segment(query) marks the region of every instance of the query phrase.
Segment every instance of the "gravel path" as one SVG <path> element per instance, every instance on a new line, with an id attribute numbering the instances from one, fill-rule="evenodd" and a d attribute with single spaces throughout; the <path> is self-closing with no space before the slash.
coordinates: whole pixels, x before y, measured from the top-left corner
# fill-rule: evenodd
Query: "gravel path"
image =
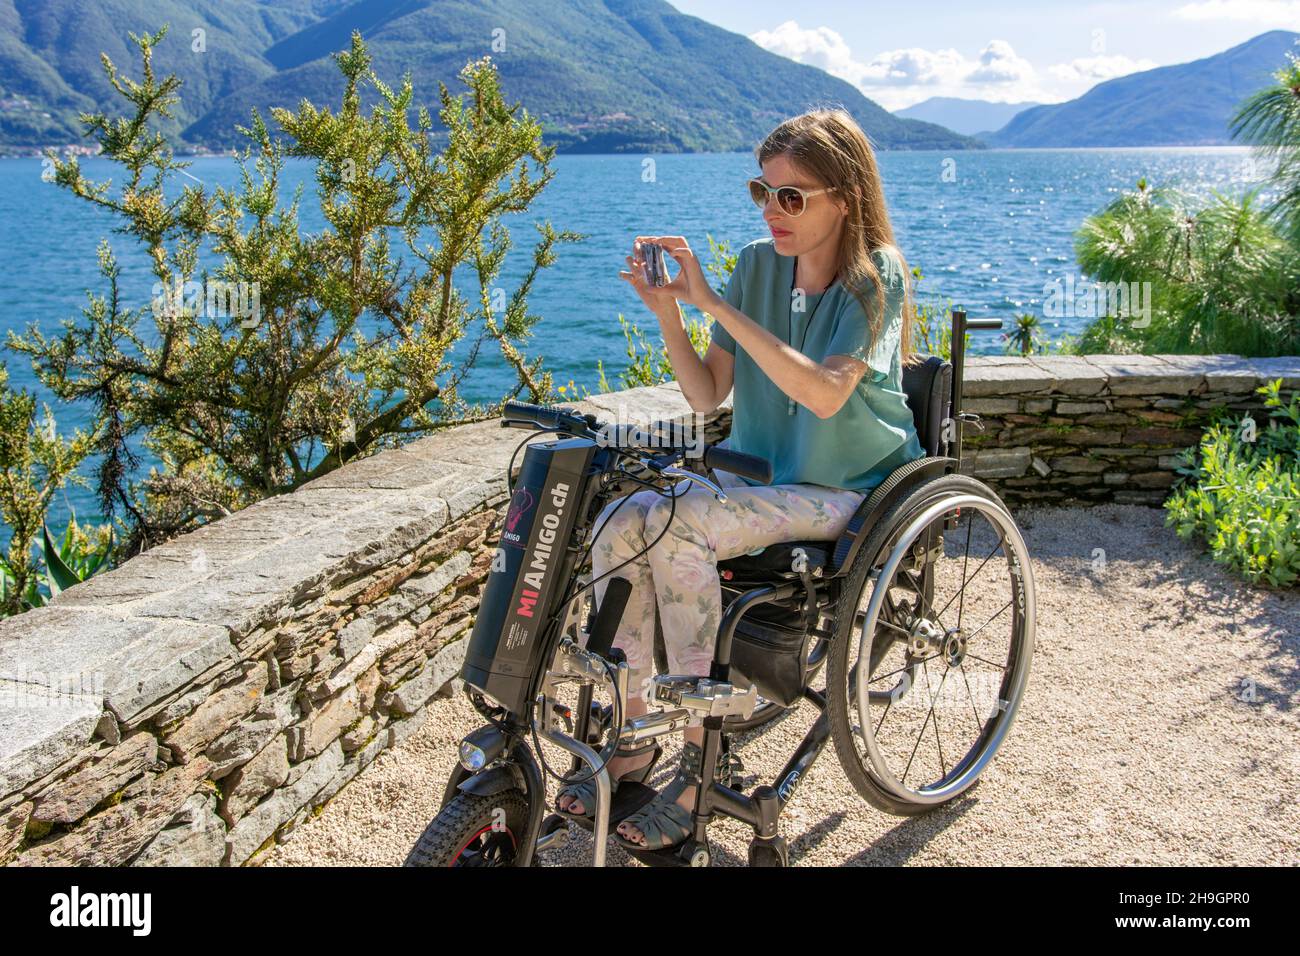
<path id="1" fill-rule="evenodd" d="M 1028 690 L 1011 735 L 975 789 L 928 815 L 906 819 L 877 812 L 855 795 L 829 744 L 781 818 L 793 865 L 1191 864 L 1294 865 L 1300 862 L 1300 737 L 1297 714 L 1300 667 L 1300 592 L 1246 587 L 1163 526 L 1162 509 L 1106 504 L 1092 509 L 1024 509 L 1016 514 L 1032 557 L 1038 601 L 1037 643 Z M 312 819 L 266 856 L 265 865 L 398 865 L 435 813 L 461 737 L 482 722 L 462 695 L 434 703 L 424 726 L 403 744 L 383 754 Z M 748 770 L 770 781 L 815 718 L 806 704 L 776 722 L 732 740 Z M 725 817 L 709 828 L 717 865 L 745 865 L 749 829 Z M 590 835 L 574 827 L 567 846 L 544 855 L 544 864 L 588 864 Z M 659 788 L 671 778 L 681 737 L 672 738 L 650 783 Z M 607 865 L 637 865 L 611 840 Z M 1093 570 L 1093 548 L 1105 548 L 1106 567 Z M 558 762 L 559 751 L 548 744 L 548 759 Z"/>

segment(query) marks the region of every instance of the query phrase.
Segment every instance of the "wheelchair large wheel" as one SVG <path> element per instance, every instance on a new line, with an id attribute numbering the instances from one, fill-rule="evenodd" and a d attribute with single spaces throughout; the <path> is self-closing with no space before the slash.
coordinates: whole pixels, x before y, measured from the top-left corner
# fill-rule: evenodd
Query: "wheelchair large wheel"
<path id="1" fill-rule="evenodd" d="M 926 482 L 904 497 L 877 521 L 854 558 L 835 610 L 834 633 L 827 671 L 827 692 L 832 736 L 841 765 L 861 796 L 879 809 L 898 815 L 922 813 L 951 800 L 975 784 L 1011 728 L 1026 686 L 1035 637 L 1035 599 L 1029 555 L 1013 518 L 993 489 L 968 476 L 949 473 Z"/>

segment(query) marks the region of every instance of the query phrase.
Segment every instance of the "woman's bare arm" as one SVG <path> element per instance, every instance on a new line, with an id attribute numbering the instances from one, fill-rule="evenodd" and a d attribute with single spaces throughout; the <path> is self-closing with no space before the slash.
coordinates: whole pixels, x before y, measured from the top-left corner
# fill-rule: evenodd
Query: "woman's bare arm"
<path id="1" fill-rule="evenodd" d="M 734 356 L 711 344 L 703 361 L 694 350 L 683 323 L 679 300 L 695 306 L 721 323 L 735 341 L 785 394 L 825 419 L 837 413 L 867 370 L 866 363 L 846 355 L 832 355 L 823 364 L 814 361 L 787 345 L 737 309 L 707 283 L 700 265 L 683 236 L 637 237 L 637 243 L 652 241 L 662 244 L 682 268 L 677 277 L 652 296 L 646 293 L 632 269 L 640 266 L 640 261 L 627 256 L 630 269 L 620 275 L 632 282 L 659 320 L 668 356 L 688 405 L 699 414 L 713 411 L 733 388 Z"/>
<path id="2" fill-rule="evenodd" d="M 686 331 L 679 305 L 673 299 L 662 309 L 656 310 L 668 355 L 683 394 L 693 411 L 706 415 L 718 407 L 732 389 L 734 368 L 734 357 L 724 349 L 711 343 L 703 360 L 697 354 Z"/>
<path id="3" fill-rule="evenodd" d="M 828 357 L 825 363 L 818 363 L 791 347 L 735 308 L 716 292 L 711 297 L 706 311 L 722 324 L 736 342 L 786 395 L 808 408 L 820 418 L 829 418 L 841 408 L 866 371 L 866 363 L 848 356 L 836 355 Z"/>

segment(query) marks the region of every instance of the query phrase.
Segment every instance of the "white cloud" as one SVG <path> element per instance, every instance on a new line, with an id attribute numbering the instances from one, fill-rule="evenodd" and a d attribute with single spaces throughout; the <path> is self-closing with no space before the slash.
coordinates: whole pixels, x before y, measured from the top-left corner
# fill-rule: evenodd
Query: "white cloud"
<path id="1" fill-rule="evenodd" d="M 931 51 L 919 48 L 908 48 L 881 53 L 868 63 L 862 65 L 858 81 L 860 85 L 918 86 L 948 85 L 960 83 L 962 75 L 969 69 L 967 62 L 957 50 Z"/>
<path id="2" fill-rule="evenodd" d="M 1123 55 L 1101 56 L 1078 58 L 1067 63 L 1055 64 L 1048 69 L 1051 74 L 1066 83 L 1090 82 L 1095 83 L 1141 71 L 1155 68 L 1158 64 L 1148 59 L 1133 60 Z"/>
<path id="3" fill-rule="evenodd" d="M 1005 40 L 992 40 L 973 59 L 954 49 L 932 50 L 914 47 L 880 52 L 868 60 L 857 59 L 841 35 L 829 27 L 801 28 L 795 20 L 788 20 L 772 30 L 751 34 L 750 39 L 767 50 L 799 62 L 815 66 L 858 87 L 863 93 L 889 109 L 899 109 L 932 96 L 955 96 L 1001 102 L 1039 101 L 1054 102 L 1066 98 L 1041 87 L 1034 66 L 1016 53 Z"/>
<path id="4" fill-rule="evenodd" d="M 751 40 L 768 50 L 796 61 L 818 67 L 831 74 L 857 84 L 864 66 L 855 61 L 847 44 L 838 32 L 826 27 L 807 29 L 800 28 L 795 21 L 791 20 L 783 23 L 771 31 L 760 31 L 749 36 Z"/>
<path id="5" fill-rule="evenodd" d="M 1247 21 L 1259 24 L 1300 30 L 1300 0 L 1203 0 L 1183 5 L 1174 11 L 1177 17 L 1190 20 L 1230 20 Z"/>
<path id="6" fill-rule="evenodd" d="M 983 84 L 1016 84 L 1033 82 L 1035 74 L 1033 66 L 1026 60 L 1018 56 L 1007 41 L 993 40 L 981 52 L 978 59 L 979 65 L 965 77 L 968 83 Z"/>

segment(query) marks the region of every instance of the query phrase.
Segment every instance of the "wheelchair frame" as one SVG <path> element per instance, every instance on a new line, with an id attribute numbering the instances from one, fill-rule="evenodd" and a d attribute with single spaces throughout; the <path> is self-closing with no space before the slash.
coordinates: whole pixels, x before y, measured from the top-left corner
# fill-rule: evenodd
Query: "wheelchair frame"
<path id="1" fill-rule="evenodd" d="M 925 455 L 895 470 L 861 503 L 837 540 L 828 572 L 806 566 L 731 580 L 742 591 L 724 608 L 709 679 L 719 685 L 730 685 L 732 652 L 737 627 L 751 609 L 767 604 L 785 607 L 801 614 L 807 636 L 817 634 L 828 640 L 830 635 L 816 629 L 821 610 L 834 604 L 862 543 L 882 515 L 920 484 L 961 470 L 962 423 L 980 419 L 961 410 L 965 337 L 968 329 L 998 329 L 1000 319 L 967 319 L 964 311 L 952 310 L 952 361 L 933 356 L 913 367 L 915 387 L 904 381 Z M 701 766 L 706 769 L 702 785 L 697 788 L 690 836 L 680 846 L 664 849 L 627 848 L 627 852 L 648 866 L 709 865 L 707 829 L 715 813 L 748 823 L 756 833 L 750 848 L 750 865 L 786 864 L 789 850 L 778 829 L 780 815 L 832 735 L 825 694 L 811 688 L 805 675 L 803 698 L 818 707 L 819 716 L 771 784 L 760 784 L 748 795 L 735 788 L 735 776 L 727 782 L 708 780 L 707 768 L 714 767 L 727 744 L 726 716 L 703 716 L 704 739 Z M 548 731 L 547 738 L 572 752 L 574 772 L 585 762 L 595 768 L 597 755 L 580 742 L 591 739 L 592 687 L 586 684 L 580 691 L 573 737 Z M 602 865 L 610 799 L 607 776 L 602 772 L 594 827 L 596 865 Z M 565 838 L 565 818 L 554 815 L 543 825 L 538 851 Z M 681 729 L 638 718 L 635 739 Z M 933 601 L 933 563 L 925 561 L 921 579 L 922 595 L 927 602 Z M 927 529 L 925 553 L 934 550 L 936 529 Z M 802 542 L 788 542 L 771 547 L 794 549 Z M 657 694 L 664 701 L 664 683 L 656 681 Z M 956 526 L 950 517 L 943 529 Z M 632 788 L 640 785 L 625 783 L 619 789 Z"/>

